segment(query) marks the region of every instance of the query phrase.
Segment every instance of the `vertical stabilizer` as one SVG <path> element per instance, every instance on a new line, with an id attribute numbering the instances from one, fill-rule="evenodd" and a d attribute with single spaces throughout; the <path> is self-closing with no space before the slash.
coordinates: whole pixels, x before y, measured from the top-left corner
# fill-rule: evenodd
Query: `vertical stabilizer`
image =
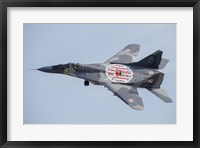
<path id="1" fill-rule="evenodd" d="M 133 63 L 133 66 L 143 67 L 145 68 L 149 68 L 158 69 L 161 61 L 163 52 L 159 50 L 155 52 L 141 60 L 139 62 Z"/>

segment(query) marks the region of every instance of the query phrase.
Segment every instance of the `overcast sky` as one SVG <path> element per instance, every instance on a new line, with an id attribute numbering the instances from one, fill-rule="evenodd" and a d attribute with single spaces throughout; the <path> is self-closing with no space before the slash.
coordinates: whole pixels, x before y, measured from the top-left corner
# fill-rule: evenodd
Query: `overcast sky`
<path id="1" fill-rule="evenodd" d="M 27 124 L 176 124 L 176 24 L 24 24 L 24 123 Z M 163 83 L 161 87 L 167 90 L 174 103 L 167 104 L 157 97 L 144 89 L 138 89 L 140 95 L 143 101 L 145 107 L 143 111 L 138 111 L 133 109 L 127 105 L 106 88 L 102 86 L 96 86 L 91 84 L 87 87 L 84 86 L 84 80 L 60 74 L 53 74 L 45 73 L 35 70 L 29 69 L 37 69 L 41 67 L 59 64 L 64 64 L 70 62 L 76 62 L 85 64 L 96 63 L 102 63 L 129 44 L 140 44 L 140 52 L 137 60 L 139 60 L 159 49 L 163 51 L 163 57 L 170 60 L 164 70 L 165 76 Z"/>

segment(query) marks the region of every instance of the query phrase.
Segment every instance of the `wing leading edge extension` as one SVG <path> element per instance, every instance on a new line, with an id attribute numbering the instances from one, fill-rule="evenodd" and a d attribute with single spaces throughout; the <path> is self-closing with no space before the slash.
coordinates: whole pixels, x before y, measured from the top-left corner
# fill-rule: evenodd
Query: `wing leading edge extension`
<path id="1" fill-rule="evenodd" d="M 105 88 L 106 87 L 111 91 L 123 101 L 132 108 L 136 110 L 143 110 L 144 108 L 143 104 L 142 99 L 139 95 L 137 89 L 137 88 L 130 86 L 119 84 L 113 84 L 110 82 L 106 82 L 105 84 Z"/>

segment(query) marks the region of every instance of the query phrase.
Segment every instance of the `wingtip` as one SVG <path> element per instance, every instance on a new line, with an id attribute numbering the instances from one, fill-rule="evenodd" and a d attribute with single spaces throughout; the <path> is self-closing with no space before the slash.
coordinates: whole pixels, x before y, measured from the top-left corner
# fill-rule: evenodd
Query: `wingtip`
<path id="1" fill-rule="evenodd" d="M 134 109 L 137 110 L 144 110 L 144 106 L 138 105 L 134 106 L 130 106 Z"/>

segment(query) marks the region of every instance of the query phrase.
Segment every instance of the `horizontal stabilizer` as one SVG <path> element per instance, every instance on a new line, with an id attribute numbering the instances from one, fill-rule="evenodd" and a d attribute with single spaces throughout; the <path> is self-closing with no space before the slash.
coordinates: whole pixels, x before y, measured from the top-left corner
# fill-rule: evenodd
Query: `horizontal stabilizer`
<path id="1" fill-rule="evenodd" d="M 168 103 L 174 102 L 172 100 L 164 89 L 146 89 L 148 90 L 155 95 L 165 102 Z"/>
<path id="2" fill-rule="evenodd" d="M 164 68 L 167 64 L 169 61 L 170 60 L 166 59 L 163 58 L 160 63 L 159 68 L 160 69 L 164 69 Z"/>

